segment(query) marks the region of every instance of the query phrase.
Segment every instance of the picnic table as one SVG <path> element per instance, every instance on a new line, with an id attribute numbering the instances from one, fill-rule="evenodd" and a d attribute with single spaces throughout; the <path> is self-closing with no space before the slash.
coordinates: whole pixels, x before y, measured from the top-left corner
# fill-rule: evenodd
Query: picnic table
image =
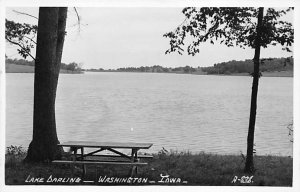
<path id="1" fill-rule="evenodd" d="M 57 145 L 64 147 L 69 147 L 72 154 L 72 160 L 56 160 L 52 161 L 53 163 L 74 164 L 81 164 L 83 171 L 83 176 L 85 175 L 86 171 L 85 165 L 93 165 L 91 164 L 97 165 L 101 164 L 120 165 L 133 165 L 132 169 L 131 174 L 137 173 L 137 165 L 147 165 L 147 163 L 139 161 L 142 158 L 150 158 L 154 156 L 148 155 L 142 155 L 137 152 L 141 149 L 148 149 L 154 144 L 150 143 L 137 143 L 129 142 L 125 143 L 121 142 L 103 142 L 81 141 L 69 141 Z M 131 153 L 128 155 L 123 152 L 124 149 L 129 149 Z M 110 152 L 110 154 L 97 154 L 100 152 L 105 151 L 105 150 Z M 85 149 L 93 150 L 91 152 L 85 153 Z M 103 161 L 103 156 L 105 158 Z M 80 150 L 80 153 L 77 151 Z"/>

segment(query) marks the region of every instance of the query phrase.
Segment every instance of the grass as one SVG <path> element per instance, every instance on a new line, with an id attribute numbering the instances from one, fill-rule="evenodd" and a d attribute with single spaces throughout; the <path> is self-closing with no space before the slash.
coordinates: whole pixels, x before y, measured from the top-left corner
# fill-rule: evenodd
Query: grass
<path id="1" fill-rule="evenodd" d="M 9 64 L 11 63 L 7 64 L 6 65 L 6 73 L 34 73 L 34 66 L 21 65 L 13 64 Z M 77 74 L 82 72 L 74 71 L 73 71 L 62 69 L 61 68 L 60 73 L 69 74 Z"/>
<path id="2" fill-rule="evenodd" d="M 271 156 L 255 156 L 254 159 L 256 171 L 253 175 L 248 175 L 243 172 L 244 164 L 244 157 L 237 155 L 222 155 L 202 153 L 196 154 L 192 154 L 188 152 L 174 152 L 168 153 L 161 151 L 155 155 L 153 159 L 146 160 L 149 164 L 138 169 L 138 174 L 134 177 L 142 178 L 146 178 L 150 181 L 156 181 L 155 184 L 164 185 L 189 185 L 212 186 L 250 185 L 257 186 L 292 186 L 292 170 L 293 160 L 291 157 Z M 50 176 L 58 178 L 81 177 L 82 171 L 79 166 L 72 167 L 68 165 L 55 165 L 51 163 L 46 163 L 26 164 L 22 162 L 26 155 L 20 148 L 11 152 L 7 153 L 5 157 L 5 181 L 7 185 L 42 184 L 55 184 L 59 185 L 78 184 L 80 185 L 87 184 L 91 185 L 91 183 L 58 183 L 54 182 L 50 183 L 32 183 L 25 182 L 28 177 L 41 178 L 47 180 Z M 96 181 L 92 184 L 103 185 L 110 185 L 110 183 L 98 183 L 99 177 L 117 177 L 122 178 L 129 177 L 131 167 L 127 166 L 111 166 L 113 165 L 99 166 L 91 165 L 87 167 L 87 173 L 84 179 Z M 234 183 L 231 182 L 236 175 L 239 179 L 243 176 L 253 177 L 253 182 L 247 184 L 238 182 Z M 167 181 L 174 177 L 173 181 L 181 181 L 178 183 L 158 183 L 162 180 L 161 176 L 169 175 L 169 179 L 163 177 L 163 181 Z M 187 181 L 187 183 L 182 183 L 182 181 Z M 147 182 L 146 185 L 152 185 Z"/>
<path id="3" fill-rule="evenodd" d="M 9 73 L 34 73 L 34 67 L 32 66 L 22 65 L 10 64 L 6 64 L 6 72 Z"/>

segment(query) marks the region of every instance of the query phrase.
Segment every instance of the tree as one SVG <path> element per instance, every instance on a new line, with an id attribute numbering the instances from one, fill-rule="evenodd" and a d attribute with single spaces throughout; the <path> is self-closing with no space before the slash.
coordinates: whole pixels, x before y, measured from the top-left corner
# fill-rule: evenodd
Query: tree
<path id="1" fill-rule="evenodd" d="M 67 70 L 74 71 L 78 68 L 78 64 L 74 62 L 71 63 L 66 66 L 66 68 Z"/>
<path id="2" fill-rule="evenodd" d="M 245 168 L 245 172 L 253 173 L 254 169 L 253 156 L 254 136 L 256 117 L 257 100 L 258 86 L 260 74 L 259 66 L 260 62 L 260 54 L 261 42 L 262 30 L 263 12 L 264 8 L 260 7 L 259 10 L 257 22 L 255 41 L 254 45 L 255 47 L 255 53 L 253 61 L 254 61 L 254 67 L 253 78 L 252 89 L 251 98 L 250 115 L 248 132 L 247 143 L 247 152 Z"/>
<path id="3" fill-rule="evenodd" d="M 25 161 L 30 162 L 49 161 L 55 158 L 60 158 L 62 150 L 62 148 L 57 146 L 59 142 L 57 137 L 55 117 L 55 102 L 58 79 L 63 48 L 65 33 L 67 13 L 67 7 L 57 8 L 44 7 L 39 9 L 39 17 L 37 35 L 37 41 L 35 65 L 34 90 L 34 106 L 33 129 L 33 137 L 28 149 L 28 152 Z"/>
<path id="4" fill-rule="evenodd" d="M 289 48 L 293 43 L 294 39 L 294 31 L 291 23 L 278 19 L 294 8 L 289 8 L 282 10 L 276 10 L 273 8 L 268 8 L 265 15 L 263 16 L 264 8 L 259 8 L 247 7 L 241 8 L 235 7 L 229 8 L 203 7 L 205 8 L 186 7 L 182 11 L 186 18 L 175 30 L 164 34 L 164 37 L 170 38 L 170 47 L 165 53 L 178 52 L 180 55 L 186 49 L 189 54 L 194 56 L 195 54 L 199 53 L 199 44 L 208 41 L 213 44 L 216 41 L 229 47 L 238 46 L 242 48 L 249 47 L 255 49 L 255 53 L 253 61 L 254 65 L 253 81 L 252 88 L 250 113 L 248 134 L 247 141 L 247 156 L 245 166 L 245 172 L 250 173 L 254 172 L 253 153 L 254 134 L 255 126 L 257 102 L 257 95 L 260 72 L 259 68 L 260 60 L 260 47 L 266 48 L 270 45 L 277 45 L 278 43 L 282 45 L 284 50 L 291 52 Z M 184 41 L 188 41 L 189 45 L 186 47 Z"/>

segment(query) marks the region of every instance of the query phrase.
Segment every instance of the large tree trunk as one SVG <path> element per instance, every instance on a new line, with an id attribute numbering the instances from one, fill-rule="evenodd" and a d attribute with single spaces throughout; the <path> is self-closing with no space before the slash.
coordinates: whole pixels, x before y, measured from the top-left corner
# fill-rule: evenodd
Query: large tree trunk
<path id="1" fill-rule="evenodd" d="M 59 142 L 57 137 L 55 115 L 55 102 L 58 79 L 61 60 L 62 51 L 64 40 L 66 21 L 67 8 L 39 8 L 39 16 L 37 40 L 34 85 L 34 103 L 33 126 L 33 136 L 32 141 L 29 146 L 28 153 L 24 161 L 31 162 L 50 161 L 56 158 L 60 158 L 61 156 L 62 148 L 57 146 Z"/>
<path id="2" fill-rule="evenodd" d="M 257 99 L 258 88 L 260 73 L 259 67 L 260 61 L 260 52 L 261 36 L 262 32 L 261 32 L 263 16 L 263 7 L 259 7 L 258 17 L 257 32 L 255 42 L 255 46 L 254 65 L 253 81 L 252 88 L 251 103 L 250 112 L 249 125 L 247 141 L 247 155 L 246 160 L 245 167 L 244 171 L 247 173 L 252 173 L 254 172 L 253 151 L 254 139 L 255 123 L 256 119 Z"/>

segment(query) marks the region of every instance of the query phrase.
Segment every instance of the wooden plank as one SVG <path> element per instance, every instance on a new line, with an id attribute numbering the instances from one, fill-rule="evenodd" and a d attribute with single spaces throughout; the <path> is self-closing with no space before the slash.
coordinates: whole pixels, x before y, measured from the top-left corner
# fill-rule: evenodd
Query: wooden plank
<path id="1" fill-rule="evenodd" d="M 56 160 L 52 161 L 52 163 L 63 164 L 87 164 L 85 165 L 92 164 L 90 165 L 97 164 L 103 164 L 120 165 L 146 165 L 149 163 L 141 162 L 119 162 L 103 161 L 74 161 L 59 160 Z"/>
<path id="2" fill-rule="evenodd" d="M 95 159 L 84 159 L 84 161 L 95 162 L 129 162 L 130 164 L 131 161 L 124 159 L 125 160 L 119 159 L 106 159 L 104 160 L 105 159 L 101 160 L 97 159 L 99 160 Z M 69 161 L 68 159 L 67 161 Z"/>
<path id="3" fill-rule="evenodd" d="M 82 156 L 83 158 L 88 156 L 92 156 L 94 154 L 102 151 L 106 149 L 100 149 L 95 151 L 94 151 L 87 154 L 85 154 Z"/>
<path id="4" fill-rule="evenodd" d="M 130 159 L 130 157 L 129 156 L 125 154 L 120 152 L 113 149 L 108 148 L 108 150 L 112 152 L 121 156 L 122 157 Z"/>
<path id="5" fill-rule="evenodd" d="M 153 155 L 138 155 L 137 159 L 138 158 L 153 158 Z"/>
<path id="6" fill-rule="evenodd" d="M 126 158 L 119 155 L 115 155 L 105 154 L 101 155 L 103 154 L 99 155 L 98 154 L 96 155 L 90 155 L 87 157 L 105 157 L 110 158 L 108 157 L 117 158 Z M 151 155 L 140 155 L 138 154 L 137 158 L 153 158 L 153 156 Z M 78 155 L 77 155 L 78 157 L 80 156 Z"/>
<path id="7" fill-rule="evenodd" d="M 150 143 L 143 143 L 125 142 L 127 143 L 119 142 L 102 142 L 84 141 L 68 141 L 57 145 L 68 147 L 82 147 L 101 148 L 129 148 L 144 149 L 148 149 L 154 144 Z"/>

